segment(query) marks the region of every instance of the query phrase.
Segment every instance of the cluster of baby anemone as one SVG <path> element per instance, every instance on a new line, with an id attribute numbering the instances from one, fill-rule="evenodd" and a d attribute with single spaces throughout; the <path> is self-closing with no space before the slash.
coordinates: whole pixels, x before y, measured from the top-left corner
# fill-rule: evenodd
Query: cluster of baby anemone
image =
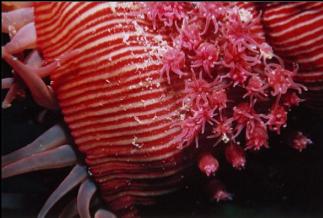
<path id="1" fill-rule="evenodd" d="M 253 15 L 249 10 L 239 7 L 233 3 L 210 2 L 206 3 L 169 2 L 167 3 L 151 2 L 145 4 L 144 11 L 147 18 L 152 21 L 154 29 L 158 32 L 169 35 L 171 44 L 162 57 L 163 66 L 160 72 L 161 76 L 166 78 L 170 86 L 174 80 L 181 79 L 185 84 L 181 106 L 181 122 L 173 125 L 180 125 L 182 132 L 178 139 L 183 147 L 195 141 L 198 147 L 198 136 L 208 131 L 211 133 L 206 138 L 215 138 L 217 146 L 221 141 L 225 148 L 225 156 L 235 169 L 242 169 L 246 163 L 244 150 L 257 150 L 268 147 L 268 131 L 273 131 L 278 134 L 286 125 L 288 111 L 302 101 L 299 96 L 305 87 L 292 81 L 297 69 L 296 65 L 293 70 L 285 69 L 283 61 L 273 53 L 271 46 L 266 43 L 263 36 L 255 30 L 260 23 L 260 16 Z M 217 159 L 208 153 L 200 157 L 199 168 L 209 176 L 217 170 L 218 164 Z M 298 134 L 294 141 L 295 148 L 301 151 L 311 141 L 302 134 Z M 223 193 L 219 193 L 224 196 L 214 196 L 218 200 L 229 198 Z"/>

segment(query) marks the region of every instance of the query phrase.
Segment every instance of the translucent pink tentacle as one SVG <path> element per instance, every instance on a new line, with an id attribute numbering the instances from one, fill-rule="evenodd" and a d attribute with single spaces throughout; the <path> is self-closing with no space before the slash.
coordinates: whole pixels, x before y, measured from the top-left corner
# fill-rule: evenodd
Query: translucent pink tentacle
<path id="1" fill-rule="evenodd" d="M 27 24 L 33 22 L 34 20 L 34 15 L 33 8 L 31 7 L 29 8 L 23 8 L 15 10 L 8 12 L 3 12 L 1 13 L 2 21 L 2 32 L 4 33 L 8 33 L 13 30 L 16 31 L 18 30 Z"/>
<path id="2" fill-rule="evenodd" d="M 44 67 L 40 68 L 35 68 L 31 66 L 25 64 L 20 61 L 9 53 L 7 51 L 3 46 L 2 49 L 2 56 L 6 61 L 15 71 L 22 79 L 26 84 L 30 90 L 33 97 L 36 102 L 40 105 L 50 109 L 54 109 L 58 108 L 57 102 L 53 93 L 43 81 L 40 77 L 44 77 L 48 75 L 56 69 L 62 64 L 67 61 L 79 54 L 79 50 L 75 50 L 68 52 L 64 54 L 53 62 Z"/>
<path id="3" fill-rule="evenodd" d="M 10 107 L 12 102 L 16 97 L 17 95 L 22 96 L 24 96 L 25 92 L 24 91 L 25 87 L 20 83 L 16 82 L 16 78 L 4 78 L 6 79 L 2 79 L 2 89 L 10 89 L 7 93 L 2 105 L 2 108 L 6 108 Z M 37 68 L 41 67 L 42 63 L 42 60 L 37 50 L 32 51 L 25 60 L 25 63 L 29 66 Z M 40 74 L 38 75 L 42 76 L 44 75 Z"/>
<path id="4" fill-rule="evenodd" d="M 95 218 L 117 218 L 117 216 L 110 212 L 106 210 L 102 209 L 98 210 L 95 214 Z"/>
<path id="5" fill-rule="evenodd" d="M 76 163 L 77 159 L 75 152 L 70 145 L 64 145 L 54 149 L 36 154 L 29 157 L 24 158 L 18 161 L 2 167 L 2 178 L 6 178 L 21 174 L 22 174 L 39 170 L 52 169 L 65 167 L 70 166 Z"/>
<path id="6" fill-rule="evenodd" d="M 6 1 L 1 3 L 4 5 L 5 5 L 9 7 L 13 7 L 15 9 L 24 8 L 31 7 L 33 6 L 33 2 L 27 1 Z"/>
<path id="7" fill-rule="evenodd" d="M 40 68 L 36 68 L 36 74 L 42 78 L 43 78 L 50 75 L 51 71 L 52 72 L 62 65 L 66 62 L 72 59 L 81 53 L 79 49 L 75 49 L 75 50 L 70 51 L 63 54 L 58 58 L 55 59 L 54 62 L 51 63 L 45 66 Z"/>
<path id="8" fill-rule="evenodd" d="M 2 103 L 2 108 L 5 109 L 10 107 L 13 100 L 16 98 L 17 94 L 24 94 L 24 92 L 20 89 L 18 84 L 14 82 L 13 82 L 11 86 L 10 86 L 8 91 Z"/>
<path id="9" fill-rule="evenodd" d="M 91 218 L 90 213 L 89 207 L 90 205 L 91 199 L 96 191 L 96 187 L 95 184 L 88 179 L 87 179 L 80 186 L 77 198 L 77 206 L 78 212 L 81 218 Z"/>
<path id="10" fill-rule="evenodd" d="M 1 158 L 2 164 L 1 162 L 2 167 L 4 166 L 23 159 L 40 152 L 47 151 L 54 148 L 62 145 L 67 143 L 67 137 L 64 130 L 62 126 L 57 124 L 58 125 L 55 125 L 45 132 L 31 143 L 26 146 L 15 151 L 9 154 L 5 155 Z"/>
<path id="11" fill-rule="evenodd" d="M 30 66 L 32 67 L 39 68 L 42 66 L 42 59 L 38 51 L 36 50 L 35 50 L 31 52 L 30 55 L 29 54 L 25 60 L 25 63 Z"/>
<path id="12" fill-rule="evenodd" d="M 87 172 L 86 167 L 80 165 L 76 165 L 68 175 L 58 187 L 51 195 L 48 199 L 45 204 L 42 208 L 37 217 L 40 218 L 44 218 L 48 212 L 56 202 L 68 192 L 81 183 L 87 176 Z"/>
<path id="13" fill-rule="evenodd" d="M 6 61 L 24 81 L 30 90 L 33 97 L 36 102 L 42 106 L 52 109 L 58 108 L 57 107 L 57 103 L 55 98 L 52 93 L 48 90 L 47 86 L 43 81 L 40 76 L 39 76 L 35 73 L 35 69 L 32 67 L 24 64 L 16 58 L 9 53 L 7 52 L 5 48 L 2 48 L 2 55 L 3 57 Z M 57 68 L 59 63 L 53 62 L 57 64 L 53 70 Z"/>
<path id="14" fill-rule="evenodd" d="M 0 82 L 2 82 L 1 87 L 3 89 L 9 89 L 12 84 L 13 84 L 14 80 L 14 78 L 5 78 Z"/>
<path id="15" fill-rule="evenodd" d="M 66 205 L 62 211 L 59 216 L 59 218 L 73 218 L 78 215 L 77 206 L 77 199 L 75 198 Z M 90 207 L 98 207 L 98 206 L 100 203 L 100 199 L 97 197 L 95 197 L 92 201 L 90 205 L 92 206 Z"/>
<path id="16" fill-rule="evenodd" d="M 36 32 L 34 23 L 30 23 L 26 25 L 19 30 L 18 31 L 16 35 L 12 38 L 10 42 L 9 42 L 4 46 L 7 52 L 11 54 L 14 54 L 22 52 L 27 49 L 32 49 L 36 47 Z"/>
<path id="17" fill-rule="evenodd" d="M 62 211 L 59 216 L 59 218 L 72 218 L 78 215 L 77 206 L 77 202 L 76 198 L 74 199 L 66 205 Z"/>

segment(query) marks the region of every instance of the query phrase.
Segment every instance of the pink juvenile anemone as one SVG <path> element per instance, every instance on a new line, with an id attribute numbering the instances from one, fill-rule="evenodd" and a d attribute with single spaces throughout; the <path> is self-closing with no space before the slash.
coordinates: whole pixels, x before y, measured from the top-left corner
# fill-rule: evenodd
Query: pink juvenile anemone
<path id="1" fill-rule="evenodd" d="M 254 121 L 250 121 L 247 123 L 246 134 L 246 149 L 259 150 L 263 147 L 267 148 L 269 147 L 268 142 L 268 135 L 266 126 L 264 122 L 257 120 L 252 120 Z"/>
<path id="2" fill-rule="evenodd" d="M 266 92 L 266 89 L 268 86 L 263 79 L 259 78 L 261 77 L 257 75 L 252 75 L 249 79 L 247 84 L 245 88 L 247 92 L 244 96 L 244 97 L 248 96 L 252 97 L 252 96 L 260 98 L 268 96 Z"/>
<path id="3" fill-rule="evenodd" d="M 282 126 L 284 127 L 286 126 L 287 118 L 287 112 L 284 107 L 279 105 L 275 105 L 271 110 L 267 117 L 268 119 L 267 125 L 268 125 L 271 130 L 275 131 L 279 134 Z"/>
<path id="4" fill-rule="evenodd" d="M 218 60 L 219 56 L 219 49 L 216 45 L 206 42 L 205 42 L 201 44 L 200 45 L 196 50 L 196 54 L 192 59 L 192 65 L 190 65 L 194 68 L 199 67 L 203 67 L 203 69 L 211 79 L 213 77 L 211 74 L 211 69 L 214 67 Z"/>
<path id="5" fill-rule="evenodd" d="M 161 77 L 165 72 L 167 76 L 167 80 L 170 85 L 171 82 L 170 77 L 170 73 L 172 72 L 176 74 L 181 78 L 181 77 L 186 74 L 182 71 L 185 66 L 185 56 L 184 52 L 178 49 L 174 48 L 170 48 L 164 55 L 162 60 L 163 64 L 163 66 L 161 70 L 160 71 Z"/>
<path id="6" fill-rule="evenodd" d="M 234 85 L 240 84 L 241 86 L 248 78 L 248 77 L 252 76 L 252 68 L 259 64 L 259 58 L 256 54 L 256 53 L 251 54 L 246 48 L 242 47 L 243 48 L 239 48 L 240 44 L 235 45 L 235 44 L 228 42 L 224 44 L 223 52 L 224 50 L 223 62 L 224 66 L 228 67 L 230 69 L 229 76 L 234 82 Z"/>
<path id="7" fill-rule="evenodd" d="M 186 146 L 192 143 L 193 140 L 195 139 L 196 146 L 198 147 L 198 135 L 202 132 L 200 131 L 204 131 L 206 121 L 205 119 L 201 120 L 200 118 L 206 118 L 206 116 L 203 117 L 203 114 L 208 115 L 208 113 L 203 113 L 203 111 L 195 111 L 193 115 L 188 117 L 183 120 L 180 124 L 176 123 L 173 125 L 177 126 L 179 125 L 182 130 L 181 134 L 173 141 L 177 142 L 181 142 L 179 144 L 179 148 L 185 147 Z M 207 117 L 211 117 L 213 116 L 209 116 Z"/>
<path id="8" fill-rule="evenodd" d="M 241 103 L 239 104 L 233 108 L 233 117 L 238 124 L 246 125 L 248 121 L 253 119 L 254 117 L 255 112 L 253 106 L 248 103 Z"/>
<path id="9" fill-rule="evenodd" d="M 193 78 L 185 81 L 185 90 L 184 88 L 185 97 L 184 102 L 190 102 L 191 106 L 195 108 L 200 108 L 204 105 L 206 104 L 211 105 L 212 99 L 212 95 L 213 91 L 215 88 L 213 84 L 207 81 L 202 78 L 202 73 L 199 74 L 199 78 L 196 78 L 195 74 L 193 72 Z"/>
<path id="10" fill-rule="evenodd" d="M 152 20 L 154 29 L 156 29 L 158 21 L 162 22 L 163 25 L 167 27 L 172 27 L 176 21 L 180 21 L 181 20 L 186 16 L 184 8 L 185 8 L 185 3 L 183 2 L 148 2 L 144 4 L 145 13 L 150 20 Z"/>
<path id="11" fill-rule="evenodd" d="M 294 72 L 284 69 L 281 65 L 275 64 L 268 64 L 265 69 L 265 73 L 268 78 L 268 84 L 272 89 L 272 95 L 275 96 L 287 93 L 287 90 L 291 89 L 295 89 L 299 91 L 301 93 L 303 88 L 305 90 L 307 89 L 303 86 L 294 82 L 293 77 L 296 73 L 294 70 Z"/>
<path id="12" fill-rule="evenodd" d="M 247 49 L 253 52 L 256 52 L 258 47 L 261 40 L 257 34 L 251 31 L 253 26 L 254 26 L 260 21 L 260 17 L 253 17 L 251 13 L 248 10 L 234 6 L 234 7 L 229 10 L 228 11 L 225 21 L 224 20 L 225 24 L 222 29 L 224 34 L 227 35 L 227 39 L 233 44 L 236 45 L 241 44 L 240 47 L 244 46 Z"/>
<path id="13" fill-rule="evenodd" d="M 233 120 L 232 118 L 228 118 L 221 116 L 221 113 L 219 119 L 215 119 L 215 124 L 212 130 L 212 134 L 207 138 L 214 138 L 218 139 L 214 146 L 217 146 L 221 141 L 226 142 L 231 141 L 229 140 L 233 138 Z"/>
<path id="14" fill-rule="evenodd" d="M 243 149 L 239 145 L 234 143 L 230 143 L 230 144 L 226 146 L 225 151 L 225 156 L 227 161 L 231 164 L 233 168 L 240 170 L 244 168 L 246 163 L 245 153 Z"/>
<path id="15" fill-rule="evenodd" d="M 211 106 L 219 110 L 225 109 L 227 106 L 228 98 L 226 93 L 226 89 L 224 88 L 220 88 L 216 90 L 215 89 L 212 93 L 211 100 Z"/>
<path id="16" fill-rule="evenodd" d="M 215 121 L 214 117 L 214 113 L 215 109 L 212 109 L 207 103 L 196 110 L 191 110 L 192 115 L 190 115 L 178 124 L 177 122 L 175 125 L 179 125 L 183 129 L 182 134 L 178 137 L 183 145 L 191 144 L 190 143 L 195 139 L 196 144 L 197 148 L 199 144 L 198 141 L 198 136 L 201 132 L 203 134 L 205 131 L 206 124 L 208 124 L 212 125 Z"/>
<path id="17" fill-rule="evenodd" d="M 179 33 L 177 37 L 174 40 L 175 44 L 180 47 L 186 49 L 191 50 L 191 51 L 196 49 L 199 45 L 201 43 L 202 39 L 200 35 L 200 30 L 199 26 L 195 23 L 188 23 L 187 19 L 184 19 L 183 22 L 182 26 L 180 29 L 177 25 L 177 29 Z"/>
<path id="18" fill-rule="evenodd" d="M 218 161 L 212 154 L 208 153 L 204 153 L 200 156 L 199 160 L 199 164 L 198 165 L 201 171 L 207 175 L 205 176 L 209 176 L 208 177 L 215 174 L 216 172 L 219 168 L 219 163 Z"/>
<path id="19" fill-rule="evenodd" d="M 294 135 L 292 139 L 291 146 L 292 147 L 300 152 L 302 152 L 308 145 L 313 143 L 312 140 L 305 136 L 302 132 L 299 131 L 295 134 Z"/>
<path id="20" fill-rule="evenodd" d="M 230 200 L 232 199 L 232 195 L 228 192 L 227 192 L 225 187 L 223 183 L 217 179 L 212 179 L 209 183 L 207 189 L 208 187 L 209 194 L 210 192 L 211 198 L 212 200 L 216 200 L 217 202 L 222 201 Z"/>
<path id="21" fill-rule="evenodd" d="M 200 2 L 202 3 L 198 3 L 197 6 L 198 11 L 197 16 L 205 20 L 205 26 L 203 32 L 200 34 L 205 34 L 209 28 L 210 26 L 211 20 L 213 25 L 214 31 L 214 33 L 217 33 L 219 27 L 218 20 L 223 18 L 226 12 L 226 7 L 225 5 L 229 3 L 215 2 Z"/>
<path id="22" fill-rule="evenodd" d="M 283 103 L 282 103 L 286 108 L 290 108 L 294 106 L 298 106 L 300 103 L 304 101 L 304 100 L 299 97 L 295 92 L 288 92 L 290 93 L 286 93 L 286 95 L 284 95 L 282 99 Z"/>

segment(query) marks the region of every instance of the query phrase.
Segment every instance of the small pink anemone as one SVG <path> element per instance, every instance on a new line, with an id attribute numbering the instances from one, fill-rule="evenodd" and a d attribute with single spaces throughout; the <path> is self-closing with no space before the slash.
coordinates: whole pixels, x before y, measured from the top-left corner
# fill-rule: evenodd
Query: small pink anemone
<path id="1" fill-rule="evenodd" d="M 303 88 L 305 90 L 307 89 L 303 86 L 294 82 L 293 77 L 296 73 L 294 70 L 294 72 L 284 69 L 281 65 L 275 64 L 268 64 L 265 69 L 265 73 L 267 76 L 268 85 L 272 88 L 272 95 L 275 96 L 287 93 L 288 89 L 295 89 L 299 91 L 300 94 Z"/>
<path id="2" fill-rule="evenodd" d="M 145 3 L 144 10 L 148 18 L 148 19 L 152 20 L 154 29 L 156 29 L 157 25 L 157 22 L 160 21 L 162 22 L 164 26 L 168 27 L 172 27 L 176 21 L 178 21 L 182 20 L 185 16 L 186 15 L 184 11 L 185 5 L 185 3 L 181 2 L 147 2 L 149 3 Z"/>
<path id="3" fill-rule="evenodd" d="M 163 66 L 161 70 L 160 69 L 160 74 L 162 77 L 165 72 L 167 76 L 167 80 L 169 84 L 171 83 L 170 78 L 170 72 L 172 72 L 176 74 L 181 78 L 183 75 L 187 75 L 182 71 L 185 66 L 185 56 L 184 52 L 178 49 L 174 48 L 171 48 L 167 50 L 167 51 L 164 55 L 162 60 L 163 64 Z"/>
<path id="4" fill-rule="evenodd" d="M 300 152 L 304 150 L 308 145 L 313 143 L 312 140 L 305 136 L 302 132 L 298 131 L 294 136 L 292 140 L 291 146 L 295 149 L 299 151 Z"/>
<path id="5" fill-rule="evenodd" d="M 287 118 L 287 113 L 284 107 L 279 105 L 274 105 L 270 112 L 267 116 L 268 120 L 267 124 L 271 130 L 275 131 L 279 134 L 282 126 L 284 127 L 286 126 Z"/>
<path id="6" fill-rule="evenodd" d="M 205 42 L 201 44 L 195 52 L 197 52 L 196 53 L 195 57 L 191 58 L 193 59 L 192 64 L 191 66 L 194 68 L 199 67 L 203 67 L 204 71 L 208 74 L 210 78 L 212 78 L 211 71 L 212 68 L 214 67 L 218 60 L 219 56 L 219 49 L 216 45 L 206 42 Z"/>
<path id="7" fill-rule="evenodd" d="M 237 144 L 233 143 L 231 143 L 227 145 L 225 149 L 225 155 L 226 159 L 232 166 L 234 168 L 239 170 L 245 167 L 246 162 L 245 153 L 243 149 Z"/>
<path id="8" fill-rule="evenodd" d="M 267 148 L 269 147 L 268 142 L 268 135 L 266 125 L 262 121 L 256 120 L 252 120 L 254 121 L 250 121 L 247 123 L 246 134 L 246 149 L 259 150 L 263 147 Z"/>
<path id="9" fill-rule="evenodd" d="M 193 50 L 197 48 L 202 41 L 202 39 L 200 35 L 200 30 L 199 26 L 195 23 L 189 24 L 187 20 L 185 18 L 184 20 L 181 28 L 177 27 L 179 33 L 178 37 L 173 41 L 177 42 L 179 47 L 184 48 L 189 50 Z"/>

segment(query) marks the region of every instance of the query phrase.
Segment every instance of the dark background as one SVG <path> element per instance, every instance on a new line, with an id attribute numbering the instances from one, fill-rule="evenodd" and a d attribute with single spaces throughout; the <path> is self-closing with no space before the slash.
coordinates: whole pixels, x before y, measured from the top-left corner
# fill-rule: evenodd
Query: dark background
<path id="1" fill-rule="evenodd" d="M 263 218 L 270 217 L 281 218 L 285 217 L 298 218 L 323 217 L 323 119 L 317 114 L 302 106 L 293 110 L 289 115 L 288 129 L 300 129 L 315 142 L 301 153 L 289 147 L 286 142 L 287 130 L 284 130 L 280 136 L 270 136 L 270 149 L 264 149 L 259 152 L 247 154 L 247 165 L 245 170 L 239 171 L 233 169 L 224 160 L 220 160 L 222 165 L 218 174 L 234 197 L 232 201 L 218 203 L 209 201 L 202 184 L 205 179 L 199 174 L 191 178 L 193 184 L 186 189 L 164 197 L 160 199 L 160 203 L 142 210 L 143 217 L 245 217 L 259 217 Z M 26 174 L 3 180 L 1 186 L 2 217 L 35 217 L 50 194 L 68 173 L 70 169 L 59 169 Z M 42 123 L 38 121 L 38 114 L 43 110 L 36 105 L 27 93 L 27 99 L 15 100 L 12 107 L 2 111 L 1 116 L 2 137 L 1 142 L 2 154 L 6 154 L 29 143 L 62 118 L 59 112 L 47 112 Z M 69 202 L 77 192 L 73 191 L 57 204 L 48 217 L 56 217 L 61 208 Z M 1 70 L 3 78 L 10 76 L 10 69 L 2 62 Z M 3 34 L 2 36 L 2 45 L 8 40 Z M 2 91 L 2 99 L 7 91 Z"/>

